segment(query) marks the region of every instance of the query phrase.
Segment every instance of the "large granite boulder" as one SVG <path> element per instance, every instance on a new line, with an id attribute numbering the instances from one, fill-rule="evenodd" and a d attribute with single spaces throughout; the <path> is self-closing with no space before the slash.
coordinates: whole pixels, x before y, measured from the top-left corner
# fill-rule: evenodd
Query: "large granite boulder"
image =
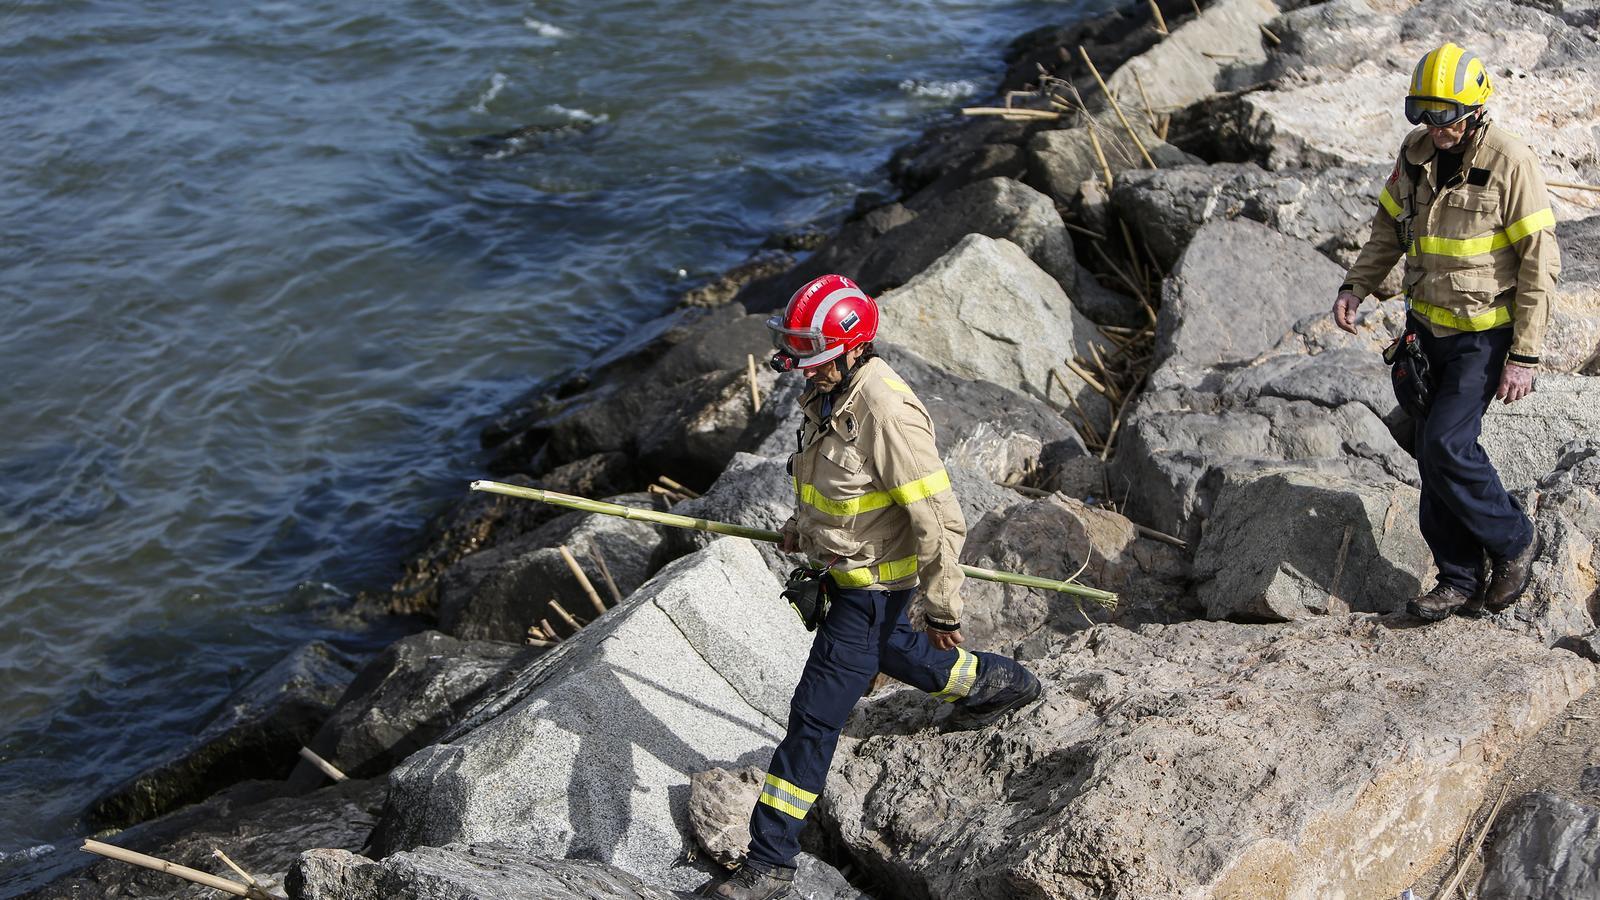
<path id="1" fill-rule="evenodd" d="M 1561 276 L 1551 301 L 1551 316 L 1541 357 L 1543 371 L 1580 372 L 1591 375 L 1600 374 L 1600 215 L 1573 222 L 1558 222 L 1556 232 L 1562 258 Z"/>
<path id="2" fill-rule="evenodd" d="M 787 468 L 788 454 L 775 459 L 739 452 L 723 473 L 702 496 L 675 505 L 671 510 L 673 514 L 777 531 L 794 512 L 796 500 L 792 477 Z M 714 534 L 690 529 L 663 528 L 657 561 L 662 564 L 705 548 L 720 538 Z M 775 578 L 782 580 L 801 561 L 799 557 L 783 554 L 775 544 L 754 541 L 755 548 Z"/>
<path id="3" fill-rule="evenodd" d="M 1531 487 L 1555 466 L 1566 442 L 1600 433 L 1600 379 L 1585 376 L 1544 374 L 1536 377 L 1534 393 L 1510 405 L 1492 400 L 1484 419 L 1480 443 L 1493 461 L 1505 486 L 1514 491 Z"/>
<path id="4" fill-rule="evenodd" d="M 1215 93 L 1222 70 L 1229 65 L 1247 66 L 1263 62 L 1267 56 L 1260 27 L 1278 15 L 1279 7 L 1271 0 L 1215 0 L 1148 50 L 1125 63 L 1107 78 L 1107 85 L 1130 116 L 1135 112 L 1134 105 L 1147 103 L 1157 115 L 1188 106 Z"/>
<path id="5" fill-rule="evenodd" d="M 1195 590 L 1208 618 L 1247 621 L 1287 621 L 1316 615 L 1366 611 L 1385 613 L 1397 611 L 1418 594 L 1433 566 L 1431 553 L 1415 526 L 1420 495 L 1415 487 L 1392 481 L 1363 483 L 1321 473 L 1287 468 L 1278 472 L 1223 473 L 1194 563 Z"/>
<path id="6" fill-rule="evenodd" d="M 362 779 L 383 773 L 416 750 L 434 741 L 457 721 L 495 679 L 528 663 L 538 653 L 519 644 L 482 641 L 461 641 L 436 631 L 426 631 L 397 640 L 363 667 L 307 746 L 348 775 Z M 300 761 L 289 781 L 296 787 L 313 787 L 324 783 L 326 776 L 306 761 Z"/>
<path id="7" fill-rule="evenodd" d="M 595 559 L 598 553 L 624 596 L 642 584 L 654 570 L 652 557 L 661 540 L 660 528 L 646 523 L 609 516 L 573 512 L 562 515 L 530 533 L 461 559 L 441 576 L 438 589 L 440 629 L 465 640 L 488 640 L 521 643 L 529 627 L 546 618 L 557 621 L 549 603 L 556 601 L 569 613 L 589 620 L 597 614 L 592 602 L 560 554 L 559 546 L 566 545 L 606 604 L 614 603 Z M 607 499 L 622 505 L 648 509 L 657 508 L 652 494 L 632 494 Z"/>
<path id="8" fill-rule="evenodd" d="M 1545 898 L 1573 898 L 1600 897 L 1600 809 L 1541 791 L 1525 795 L 1506 806 L 1485 849 L 1484 868 L 1477 895 L 1488 900 L 1541 900 Z"/>
<path id="9" fill-rule="evenodd" d="M 690 775 L 713 766 L 765 765 L 787 719 L 788 704 L 811 640 L 795 616 L 777 600 L 779 586 L 754 548 L 743 539 L 725 539 L 670 565 L 621 605 L 541 658 L 487 698 L 445 738 L 413 755 L 390 775 L 391 795 L 373 842 L 379 853 L 459 842 L 497 842 L 551 857 L 582 857 L 612 864 L 668 889 L 695 889 L 711 872 L 704 864 L 682 865 L 688 835 L 686 807 Z"/>
<path id="10" fill-rule="evenodd" d="M 1209 368 L 1246 363 L 1273 346 L 1303 317 L 1327 311 L 1344 271 L 1307 244 L 1245 219 L 1207 223 L 1192 237 L 1177 267 L 1165 283 L 1157 328 L 1157 368 L 1150 375 L 1150 385 L 1156 389 L 1175 386 L 1201 386 Z"/>
<path id="11" fill-rule="evenodd" d="M 1044 700 L 982 731 L 939 732 L 944 715 L 908 690 L 870 700 L 851 720 L 820 808 L 827 827 L 868 875 L 898 885 L 901 897 L 1060 898 L 1396 896 L 1445 856 L 1482 801 L 1498 768 L 1547 722 L 1594 685 L 1592 664 L 1487 624 L 1456 619 L 1424 627 L 1392 628 L 1371 615 L 1321 618 L 1272 627 L 1202 622 L 1125 629 L 1101 625 L 1072 636 L 1029 663 L 1045 683 Z"/>
<path id="12" fill-rule="evenodd" d="M 454 844 L 443 847 L 423 847 L 375 861 L 347 851 L 326 849 L 309 850 L 298 859 L 287 884 L 293 900 L 525 900 L 674 900 L 693 896 L 647 884 L 618 867 L 595 861 L 542 858 L 517 848 L 490 843 Z"/>
<path id="13" fill-rule="evenodd" d="M 1247 366 L 1227 373 L 1220 388 L 1221 395 L 1240 402 L 1249 402 L 1261 397 L 1276 397 L 1288 400 L 1304 400 L 1332 409 L 1351 403 L 1359 403 L 1386 420 L 1398 407 L 1393 391 L 1388 368 L 1379 352 L 1372 349 L 1346 347 L 1313 354 L 1290 352 L 1264 354 Z"/>
<path id="14" fill-rule="evenodd" d="M 354 676 L 352 662 L 323 642 L 311 642 L 301 647 L 230 695 L 191 743 L 169 759 L 149 769 L 99 798 L 84 815 L 96 829 L 125 827 L 200 800 L 229 785 L 248 779 L 274 779 L 288 776 L 298 760 L 298 750 L 313 738 Z"/>
<path id="15" fill-rule="evenodd" d="M 1105 168 L 1110 168 L 1114 179 L 1121 172 L 1143 169 L 1148 165 L 1122 123 L 1112 112 L 1101 112 L 1073 127 L 1039 132 L 1028 143 L 1028 181 L 1063 206 L 1071 207 L 1078 198 L 1085 182 L 1103 182 Z M 1199 164 L 1201 160 L 1157 137 L 1146 119 L 1141 116 L 1129 119 L 1129 124 L 1159 168 Z M 1094 151 L 1095 137 L 1100 142 L 1100 155 Z M 1101 154 L 1105 159 L 1105 167 L 1101 163 Z"/>
<path id="16" fill-rule="evenodd" d="M 1097 337 L 1094 325 L 1077 312 L 1058 284 L 1013 243 L 972 234 L 906 285 L 879 298 L 883 317 L 880 327 L 886 338 L 958 376 L 989 381 L 1014 391 L 1066 401 L 1059 386 L 1052 386 L 1051 368 L 1058 369 L 1080 405 L 1107 420 L 1104 399 L 1063 366 L 1064 359 L 1073 354 L 1088 356 L 1087 345 Z"/>
<path id="17" fill-rule="evenodd" d="M 1208 222 L 1238 218 L 1256 221 L 1285 236 L 1306 242 L 1342 266 L 1352 265 L 1369 233 L 1377 192 L 1390 170 L 1380 166 L 1295 169 L 1268 172 L 1253 164 L 1220 163 L 1208 166 L 1189 166 L 1125 172 L 1117 178 L 1111 197 L 1112 206 L 1167 270 L 1177 265 L 1194 234 Z"/>
<path id="18" fill-rule="evenodd" d="M 1416 465 L 1394 440 L 1387 426 L 1364 404 L 1351 402 L 1332 408 L 1304 400 L 1262 396 L 1250 402 L 1234 402 L 1217 395 L 1180 391 L 1164 391 L 1146 396 L 1124 424 L 1121 448 L 1109 473 L 1111 495 L 1124 499 L 1124 512 L 1137 523 L 1195 542 L 1210 512 L 1222 469 L 1278 468 L 1288 460 L 1298 468 L 1372 483 L 1393 480 L 1416 484 Z"/>

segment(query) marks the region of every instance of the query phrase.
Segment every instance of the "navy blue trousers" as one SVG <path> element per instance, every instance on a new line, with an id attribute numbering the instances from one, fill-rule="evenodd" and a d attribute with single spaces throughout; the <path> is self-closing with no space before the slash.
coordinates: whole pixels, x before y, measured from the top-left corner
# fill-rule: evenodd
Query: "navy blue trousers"
<path id="1" fill-rule="evenodd" d="M 808 660 L 791 703 L 787 734 L 774 753 L 764 787 L 752 815 L 748 860 L 769 866 L 792 866 L 805 816 L 822 791 L 839 736 L 849 714 L 879 671 L 951 703 L 967 697 L 985 655 L 959 649 L 935 650 L 924 633 L 912 628 L 905 612 L 916 590 L 891 591 L 835 588 L 832 606 L 814 639 Z"/>
<path id="2" fill-rule="evenodd" d="M 1478 443 L 1484 413 L 1496 393 L 1513 336 L 1511 327 L 1433 338 L 1426 326 L 1413 318 L 1409 326 L 1416 331 L 1430 365 L 1435 394 L 1427 415 L 1415 423 L 1415 450 L 1421 479 L 1420 530 L 1433 555 L 1441 582 L 1472 594 L 1482 580 L 1484 553 L 1501 560 L 1521 552 L 1533 538 L 1532 523 L 1505 490 L 1490 459 Z"/>

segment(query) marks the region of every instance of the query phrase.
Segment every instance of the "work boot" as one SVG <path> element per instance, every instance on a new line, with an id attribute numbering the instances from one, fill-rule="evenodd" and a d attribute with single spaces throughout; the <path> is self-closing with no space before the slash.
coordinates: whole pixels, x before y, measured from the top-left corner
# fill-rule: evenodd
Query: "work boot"
<path id="1" fill-rule="evenodd" d="M 1042 687 L 1036 676 L 1015 660 L 997 655 L 983 654 L 981 658 L 984 664 L 973 690 L 965 700 L 958 702 L 955 713 L 946 721 L 946 730 L 968 730 L 984 727 L 997 721 L 1007 713 L 1032 703 L 1041 695 Z"/>
<path id="2" fill-rule="evenodd" d="M 1464 591 L 1451 585 L 1440 583 L 1428 592 L 1408 602 L 1407 609 L 1411 614 L 1429 621 L 1438 621 L 1446 618 L 1453 612 L 1460 608 L 1471 599 Z"/>
<path id="3" fill-rule="evenodd" d="M 726 900 L 775 900 L 790 897 L 796 869 L 792 867 L 770 866 L 755 862 L 747 861 L 733 874 L 709 890 L 704 896 Z"/>
<path id="4" fill-rule="evenodd" d="M 1530 578 L 1532 564 L 1537 555 L 1537 536 L 1519 553 L 1510 559 L 1494 561 L 1486 587 L 1480 593 L 1481 600 L 1470 604 L 1462 610 L 1463 614 L 1477 617 L 1489 613 L 1498 613 L 1513 605 L 1526 588 Z"/>

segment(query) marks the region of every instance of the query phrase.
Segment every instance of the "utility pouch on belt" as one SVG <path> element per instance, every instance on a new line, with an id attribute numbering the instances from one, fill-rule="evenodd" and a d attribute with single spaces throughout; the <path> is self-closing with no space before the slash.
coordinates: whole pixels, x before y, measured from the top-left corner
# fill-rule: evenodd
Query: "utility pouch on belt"
<path id="1" fill-rule="evenodd" d="M 808 631 L 815 631 L 826 613 L 829 600 L 828 592 L 830 580 L 827 576 L 828 569 L 801 566 L 794 569 L 789 575 L 781 597 L 796 611 Z"/>
<path id="2" fill-rule="evenodd" d="M 1402 408 L 1413 418 L 1419 419 L 1426 415 L 1430 406 L 1433 387 L 1428 359 L 1421 346 L 1417 334 L 1409 326 L 1384 352 L 1384 358 L 1391 368 L 1391 380 L 1395 396 Z"/>

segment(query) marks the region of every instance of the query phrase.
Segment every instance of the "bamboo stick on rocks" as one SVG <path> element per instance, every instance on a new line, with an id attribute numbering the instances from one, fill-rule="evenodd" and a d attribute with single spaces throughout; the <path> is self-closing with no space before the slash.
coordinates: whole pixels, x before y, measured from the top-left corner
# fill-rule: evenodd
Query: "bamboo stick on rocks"
<path id="1" fill-rule="evenodd" d="M 1158 121 L 1153 109 L 1141 77 L 1137 68 L 1133 68 L 1134 79 L 1142 100 L 1147 116 L 1147 120 L 1153 133 L 1158 129 Z"/>
<path id="2" fill-rule="evenodd" d="M 578 564 L 570 549 L 565 544 L 558 546 L 558 551 L 567 566 L 588 598 L 598 614 L 605 614 L 606 607 L 599 595 L 586 575 Z"/>
<path id="3" fill-rule="evenodd" d="M 541 618 L 539 625 L 543 633 L 548 636 L 549 640 L 559 644 L 563 639 L 553 627 L 547 618 Z"/>
<path id="4" fill-rule="evenodd" d="M 208 873 L 112 845 L 86 838 L 82 849 L 101 856 L 154 871 L 161 872 L 220 891 L 251 900 L 285 900 L 281 896 Z"/>
<path id="5" fill-rule="evenodd" d="M 739 537 L 771 543 L 781 543 L 783 537 L 775 531 L 652 510 L 640 509 L 540 489 L 485 480 L 471 481 L 471 490 L 495 493 L 527 499 L 590 513 L 609 515 L 628 519 Z M 968 576 L 984 580 L 1013 584 L 1085 597 L 1107 608 L 1115 608 L 1117 594 L 1070 582 L 963 565 L 962 570 Z M 549 604 L 560 616 L 563 612 L 558 603 L 552 599 Z"/>
<path id="6" fill-rule="evenodd" d="M 1084 235 L 1096 240 L 1104 240 L 1105 236 L 1088 228 L 1083 227 L 1070 222 L 1062 222 L 1067 229 Z"/>
<path id="7" fill-rule="evenodd" d="M 575 618 L 564 609 L 556 600 L 553 599 L 548 602 L 548 606 L 556 613 L 557 617 L 565 623 L 571 630 L 574 633 L 578 632 L 582 627 Z"/>
<path id="8" fill-rule="evenodd" d="M 697 492 L 685 486 L 671 478 L 665 475 L 659 475 L 658 480 L 662 485 L 690 499 L 698 499 L 701 495 Z"/>
<path id="9" fill-rule="evenodd" d="M 1156 0 L 1148 0 L 1156 25 L 1157 30 L 1163 35 L 1169 35 L 1170 33 L 1167 26 L 1159 6 Z"/>
<path id="10" fill-rule="evenodd" d="M 1088 130 L 1092 148 L 1101 167 L 1105 184 L 1108 192 L 1113 188 L 1114 178 L 1098 136 L 1096 127 L 1091 120 L 1088 126 Z"/>
<path id="11" fill-rule="evenodd" d="M 752 412 L 758 412 L 761 407 L 761 401 L 757 379 L 757 370 L 753 354 L 747 354 L 747 370 L 749 382 L 749 386 L 752 402 Z"/>
<path id="12" fill-rule="evenodd" d="M 1158 168 L 1148 151 L 1123 113 L 1115 97 L 1109 90 L 1100 74 L 1082 45 L 1078 47 L 1081 56 L 1097 83 L 1107 98 L 1115 114 L 1139 150 L 1147 165 L 1152 169 Z"/>
<path id="13" fill-rule="evenodd" d="M 1547 187 L 1554 187 L 1587 191 L 1594 192 L 1600 192 L 1600 186 L 1587 184 L 1561 181 L 1546 181 Z"/>
<path id="14" fill-rule="evenodd" d="M 232 860 L 219 848 L 213 847 L 213 856 L 221 861 L 243 879 L 248 887 L 259 889 L 259 882 L 252 876 L 240 867 Z"/>
<path id="15" fill-rule="evenodd" d="M 1016 119 L 1059 119 L 1060 113 L 1055 111 L 1020 108 L 996 107 L 968 107 L 961 110 L 964 115 L 971 116 L 997 116 Z"/>
<path id="16" fill-rule="evenodd" d="M 347 775 L 307 747 L 302 746 L 299 751 L 299 756 L 321 771 L 335 782 L 343 782 L 349 780 Z"/>

